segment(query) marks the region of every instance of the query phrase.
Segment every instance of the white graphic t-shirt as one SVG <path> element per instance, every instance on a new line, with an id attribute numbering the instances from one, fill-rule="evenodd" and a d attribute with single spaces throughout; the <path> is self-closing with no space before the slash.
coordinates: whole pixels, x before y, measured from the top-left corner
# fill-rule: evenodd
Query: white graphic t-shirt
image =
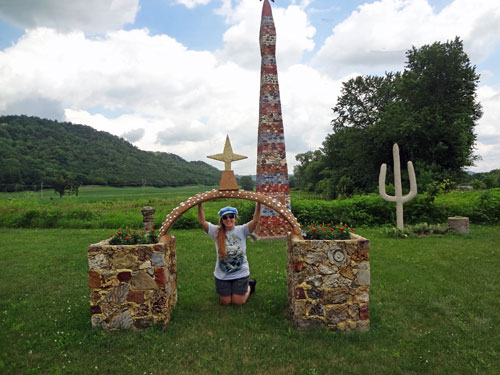
<path id="1" fill-rule="evenodd" d="M 217 260 L 214 272 L 215 277 L 220 280 L 231 280 L 250 276 L 249 267 L 246 255 L 246 239 L 250 234 L 247 224 L 236 226 L 235 229 L 226 232 L 226 259 L 219 259 L 218 254 L 217 238 L 218 226 L 208 222 L 208 235 L 210 235 L 214 241 L 216 246 Z"/>

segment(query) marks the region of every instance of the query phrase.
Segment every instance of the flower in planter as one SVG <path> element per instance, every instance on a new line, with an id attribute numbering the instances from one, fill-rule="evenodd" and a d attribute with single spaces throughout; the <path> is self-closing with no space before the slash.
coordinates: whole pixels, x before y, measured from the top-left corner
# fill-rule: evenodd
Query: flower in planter
<path id="1" fill-rule="evenodd" d="M 312 224 L 301 226 L 304 239 L 310 240 L 310 239 L 333 240 L 341 240 L 350 239 L 349 233 L 353 232 L 356 230 L 347 224 L 341 221 L 336 224 L 330 223 Z"/>
<path id="2" fill-rule="evenodd" d="M 137 228 L 136 229 L 132 229 L 129 227 L 116 232 L 110 236 L 110 245 L 123 245 L 146 244 L 158 243 L 158 238 L 157 234 L 153 228 L 151 229 L 145 228 L 144 232 L 139 232 Z"/>

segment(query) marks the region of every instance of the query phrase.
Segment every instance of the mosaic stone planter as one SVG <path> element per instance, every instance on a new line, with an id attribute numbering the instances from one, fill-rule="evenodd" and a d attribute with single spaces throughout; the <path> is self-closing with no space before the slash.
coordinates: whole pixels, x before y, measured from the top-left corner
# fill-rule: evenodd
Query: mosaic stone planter
<path id="1" fill-rule="evenodd" d="M 305 328 L 318 325 L 325 326 L 332 330 L 351 331 L 349 330 L 368 331 L 370 325 L 369 308 L 370 266 L 368 252 L 370 245 L 369 240 L 357 235 L 351 234 L 351 240 L 304 240 L 288 237 L 287 244 L 288 248 L 287 263 L 287 281 L 289 312 L 294 325 L 298 328 Z"/>
<path id="2" fill-rule="evenodd" d="M 89 246 L 88 251 L 89 276 L 91 321 L 93 327 L 99 327 L 107 330 L 144 328 L 157 323 L 167 324 L 177 300 L 176 238 L 170 237 L 168 241 L 156 244 L 126 245 L 109 245 L 108 239 Z"/>

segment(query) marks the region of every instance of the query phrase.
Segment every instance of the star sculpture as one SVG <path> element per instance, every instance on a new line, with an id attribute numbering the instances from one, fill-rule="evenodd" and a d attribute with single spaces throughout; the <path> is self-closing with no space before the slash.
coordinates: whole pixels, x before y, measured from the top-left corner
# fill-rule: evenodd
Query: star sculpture
<path id="1" fill-rule="evenodd" d="M 234 154 L 230 143 L 229 136 L 227 136 L 225 144 L 223 153 L 222 154 L 218 154 L 207 156 L 209 158 L 216 160 L 221 161 L 225 163 L 225 170 L 227 171 L 231 170 L 231 162 L 245 159 L 248 157 L 242 155 Z"/>

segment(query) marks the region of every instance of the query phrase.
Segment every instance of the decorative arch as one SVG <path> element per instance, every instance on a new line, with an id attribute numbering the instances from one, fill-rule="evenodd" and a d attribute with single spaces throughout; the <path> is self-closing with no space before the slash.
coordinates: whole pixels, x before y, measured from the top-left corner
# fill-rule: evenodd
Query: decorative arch
<path id="1" fill-rule="evenodd" d="M 191 208 L 201 203 L 212 200 L 223 198 L 228 198 L 248 200 L 258 202 L 274 210 L 285 218 L 287 222 L 291 225 L 292 229 L 291 237 L 293 238 L 302 239 L 302 236 L 299 223 L 291 211 L 284 205 L 276 199 L 263 194 L 242 190 L 217 190 L 213 189 L 203 193 L 199 193 L 182 202 L 168 214 L 159 231 L 160 240 L 169 236 L 168 232 L 172 227 L 176 220 Z"/>

